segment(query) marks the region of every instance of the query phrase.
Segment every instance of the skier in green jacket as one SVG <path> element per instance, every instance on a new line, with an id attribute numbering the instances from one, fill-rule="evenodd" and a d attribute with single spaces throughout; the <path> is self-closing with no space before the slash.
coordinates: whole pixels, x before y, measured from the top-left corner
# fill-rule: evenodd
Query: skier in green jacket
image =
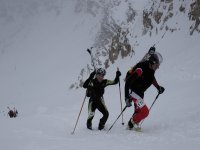
<path id="1" fill-rule="evenodd" d="M 88 107 L 88 111 L 87 128 L 91 130 L 92 130 L 92 119 L 93 119 L 95 114 L 95 110 L 98 109 L 103 115 L 104 116 L 100 119 L 98 129 L 101 130 L 103 129 L 108 118 L 109 114 L 109 113 L 106 107 L 103 96 L 105 87 L 116 84 L 119 82 L 119 77 L 121 76 L 121 72 L 119 71 L 116 72 L 116 76 L 114 80 L 103 79 L 105 78 L 103 77 L 107 74 L 106 73 L 105 69 L 101 68 L 100 68 L 95 71 L 92 72 L 87 80 L 84 82 L 83 87 L 86 88 L 87 88 L 87 96 L 90 97 Z M 95 79 L 94 77 L 95 75 Z"/>

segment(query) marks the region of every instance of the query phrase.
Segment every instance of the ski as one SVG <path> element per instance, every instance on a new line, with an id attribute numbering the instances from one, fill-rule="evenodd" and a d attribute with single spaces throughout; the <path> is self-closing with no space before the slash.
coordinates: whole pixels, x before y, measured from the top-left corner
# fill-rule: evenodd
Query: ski
<path id="1" fill-rule="evenodd" d="M 142 131 L 141 127 L 137 127 L 129 128 L 127 125 L 126 130 L 128 130 L 133 131 L 131 130 L 138 132 L 142 132 Z"/>

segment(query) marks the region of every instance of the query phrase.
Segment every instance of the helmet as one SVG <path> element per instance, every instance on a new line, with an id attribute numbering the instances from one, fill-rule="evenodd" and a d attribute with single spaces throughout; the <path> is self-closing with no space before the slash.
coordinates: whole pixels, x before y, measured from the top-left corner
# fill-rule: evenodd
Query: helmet
<path id="1" fill-rule="evenodd" d="M 98 74 L 104 76 L 106 75 L 106 70 L 102 68 L 98 68 L 96 72 L 96 74 Z"/>
<path id="2" fill-rule="evenodd" d="M 160 53 L 156 52 L 150 56 L 149 60 L 150 64 L 161 64 L 163 60 L 163 59 Z"/>

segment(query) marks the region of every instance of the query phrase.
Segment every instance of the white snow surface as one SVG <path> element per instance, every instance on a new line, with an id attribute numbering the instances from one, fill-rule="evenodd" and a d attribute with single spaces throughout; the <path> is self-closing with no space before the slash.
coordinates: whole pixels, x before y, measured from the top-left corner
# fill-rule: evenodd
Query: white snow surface
<path id="1" fill-rule="evenodd" d="M 128 121 L 133 112 L 134 108 L 127 108 L 123 115 L 123 120 L 126 125 L 122 125 L 122 118 L 118 120 L 109 133 L 106 133 L 121 111 L 118 85 L 106 87 L 104 98 L 110 114 L 104 131 L 98 131 L 97 128 L 101 115 L 97 109 L 93 122 L 93 131 L 88 130 L 86 126 L 88 98 L 86 99 L 74 135 L 70 134 L 73 130 L 85 96 L 85 89 L 71 90 L 68 88 L 76 79 L 81 69 L 90 63 L 90 57 L 85 50 L 93 44 L 95 35 L 99 30 L 98 18 L 94 19 L 91 15 L 84 13 L 74 13 L 75 1 L 71 0 L 65 1 L 60 0 L 59 2 L 61 9 L 59 15 L 53 11 L 48 10 L 42 11 L 43 3 L 40 8 L 31 4 L 33 11 L 35 8 L 41 9 L 36 12 L 29 12 L 30 16 L 20 18 L 22 12 L 26 16 L 27 16 L 19 6 L 26 9 L 27 5 L 19 5 L 26 1 L 22 0 L 15 2 L 10 0 L 6 2 L 2 0 L 0 4 L 14 4 L 6 12 L 11 11 L 13 7 L 17 9 L 18 16 L 11 18 L 1 23 L 0 30 L 4 34 L 0 36 L 0 148 L 2 150 L 85 150 L 93 149 L 98 150 L 106 149 L 113 150 L 129 150 L 133 149 L 142 150 L 186 150 L 190 149 L 195 150 L 199 149 L 200 145 L 200 105 L 198 89 L 200 82 L 200 53 L 199 49 L 200 45 L 200 34 L 196 33 L 190 36 L 189 31 L 182 29 L 172 33 L 168 31 L 161 40 L 162 33 L 152 37 L 146 36 L 142 36 L 137 39 L 140 44 L 135 50 L 135 55 L 131 58 L 120 59 L 113 65 L 107 69 L 106 79 L 114 79 L 117 66 L 122 71 L 121 82 L 122 100 L 124 108 L 124 79 L 127 70 L 143 57 L 148 50 L 150 46 L 159 41 L 155 49 L 162 54 L 164 60 L 156 74 L 157 82 L 166 89 L 164 93 L 160 95 L 152 108 L 149 117 L 142 123 L 142 132 L 129 131 L 125 129 Z M 145 101 L 149 108 L 157 95 L 157 91 L 152 85 L 145 94 Z M 19 113 L 18 118 L 10 118 L 6 115 L 8 111 L 7 106 L 11 108 L 16 107 Z M 146 0 L 135 5 L 143 9 L 148 0 Z M 9 13 L 1 14 L 0 17 L 7 15 L 9 17 Z M 33 0 L 32 2 L 38 5 L 39 1 Z M 45 1 L 45 5 L 55 1 Z M 185 22 L 184 18 L 181 19 Z"/>

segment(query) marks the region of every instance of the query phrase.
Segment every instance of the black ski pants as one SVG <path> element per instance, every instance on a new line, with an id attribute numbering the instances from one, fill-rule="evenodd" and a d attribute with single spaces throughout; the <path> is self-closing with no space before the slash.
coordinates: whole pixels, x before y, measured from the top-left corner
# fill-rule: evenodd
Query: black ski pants
<path id="1" fill-rule="evenodd" d="M 87 123 L 92 123 L 92 119 L 93 119 L 95 114 L 95 110 L 98 109 L 103 115 L 103 116 L 100 120 L 99 124 L 104 125 L 105 125 L 106 122 L 108 118 L 109 114 L 109 113 L 104 102 L 104 100 L 102 97 L 100 100 L 96 100 L 96 101 L 90 98 L 89 100 L 88 109 L 88 116 Z"/>

